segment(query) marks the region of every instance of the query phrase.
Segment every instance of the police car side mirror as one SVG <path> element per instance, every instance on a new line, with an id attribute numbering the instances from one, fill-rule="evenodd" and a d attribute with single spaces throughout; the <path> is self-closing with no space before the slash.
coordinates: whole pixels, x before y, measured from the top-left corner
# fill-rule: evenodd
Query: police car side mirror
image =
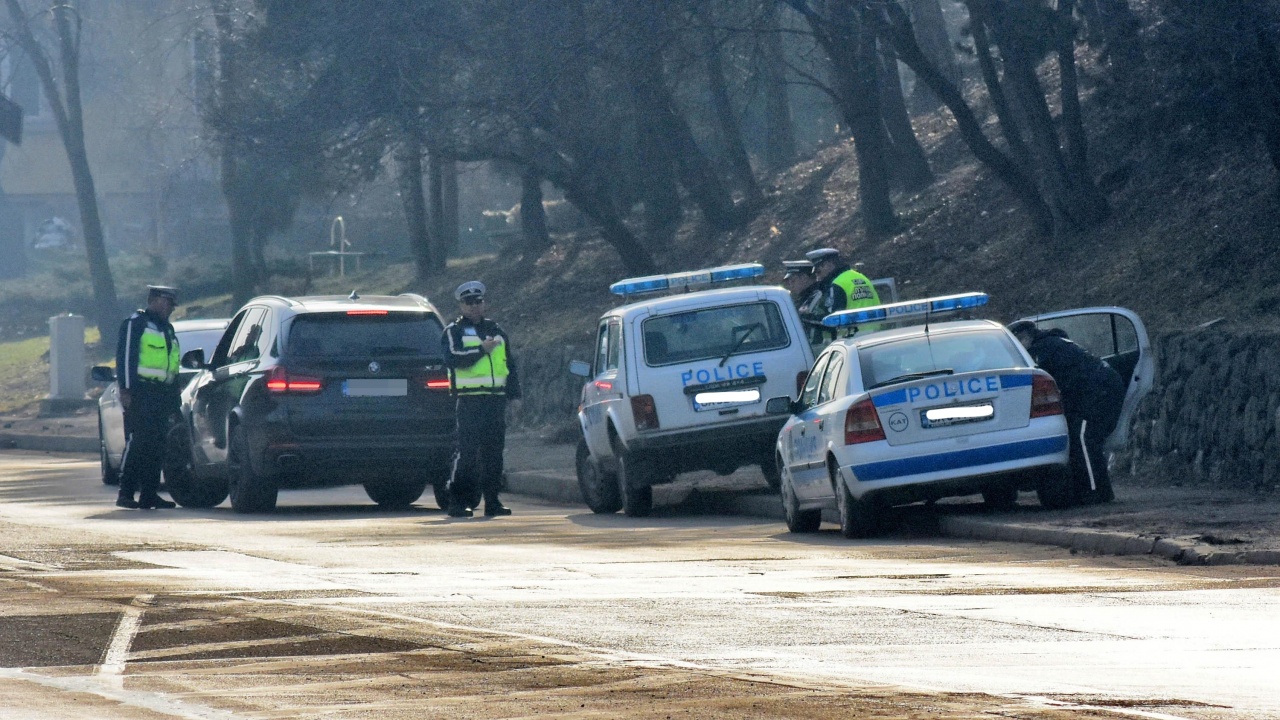
<path id="1" fill-rule="evenodd" d="M 114 370 L 106 366 L 93 366 L 90 374 L 92 381 L 105 383 L 114 381 L 116 379 Z"/>
<path id="2" fill-rule="evenodd" d="M 591 365 L 584 361 L 574 360 L 569 363 L 569 371 L 572 375 L 584 378 L 589 378 L 591 375 Z"/>
<path id="3" fill-rule="evenodd" d="M 203 349 L 198 348 L 183 354 L 180 363 L 182 368 L 193 370 L 198 370 L 206 367 L 206 362 Z"/>
<path id="4" fill-rule="evenodd" d="M 778 414 L 794 414 L 796 405 L 790 397 L 784 396 L 770 398 L 767 402 L 765 409 L 767 414 L 773 415 Z"/>

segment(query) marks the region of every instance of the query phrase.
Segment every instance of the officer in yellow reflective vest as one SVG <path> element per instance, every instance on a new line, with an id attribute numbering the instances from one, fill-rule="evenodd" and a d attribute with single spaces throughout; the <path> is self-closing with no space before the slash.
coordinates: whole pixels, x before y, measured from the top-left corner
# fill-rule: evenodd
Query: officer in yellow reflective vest
<path id="1" fill-rule="evenodd" d="M 828 313 L 844 310 L 875 306 L 880 304 L 878 293 L 868 277 L 851 268 L 841 257 L 839 251 L 833 248 L 822 248 L 805 253 L 807 258 L 813 263 L 823 296 L 823 309 Z M 859 326 L 858 332 L 872 332 L 881 328 L 878 324 Z"/>
<path id="2" fill-rule="evenodd" d="M 484 514 L 491 517 L 512 514 L 498 499 L 502 484 L 507 402 L 520 399 L 519 379 L 508 336 L 495 322 L 485 317 L 485 286 L 478 281 L 469 281 L 459 286 L 454 293 L 461 307 L 461 316 L 445 328 L 442 339 L 446 361 L 452 371 L 453 391 L 457 399 L 456 413 L 457 445 L 448 492 L 450 499 L 448 513 L 450 517 L 471 517 L 478 498 L 477 483 L 485 501 Z"/>
<path id="3" fill-rule="evenodd" d="M 171 418 L 179 411 L 180 391 L 178 381 L 181 352 L 177 338 L 169 319 L 177 303 L 177 291 L 172 287 L 149 286 L 147 308 L 136 311 L 121 324 L 116 359 L 118 393 L 123 408 L 126 443 L 122 459 L 120 487 L 116 505 L 125 508 L 174 508 L 175 504 L 158 496 L 165 440 Z"/>

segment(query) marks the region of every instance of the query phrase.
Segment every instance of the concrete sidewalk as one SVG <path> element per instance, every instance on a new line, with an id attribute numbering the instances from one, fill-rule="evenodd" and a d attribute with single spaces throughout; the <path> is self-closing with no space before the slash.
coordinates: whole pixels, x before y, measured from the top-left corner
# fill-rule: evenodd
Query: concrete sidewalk
<path id="1" fill-rule="evenodd" d="M 1280 565 L 1280 497 L 1205 487 L 1140 484 L 1139 479 L 1123 476 L 1116 478 L 1116 503 L 1056 511 L 1042 510 L 1031 493 L 1023 493 L 1017 510 L 990 513 L 973 497 L 945 501 L 932 506 L 917 505 L 894 510 L 893 525 L 906 533 L 1059 546 L 1083 553 L 1111 555 L 1153 555 L 1184 564 L 1253 564 Z M 770 491 L 757 469 L 749 468 L 724 477 L 709 473 L 683 474 L 677 482 L 654 488 L 655 511 L 660 513 L 679 508 L 679 512 L 747 516 L 777 520 L 781 527 L 783 514 L 778 495 Z M 576 479 L 573 444 L 547 443 L 534 434 L 512 433 L 508 438 L 506 458 L 509 492 L 568 505 L 583 506 Z M 84 413 L 66 418 L 0 417 L 0 447 L 51 452 L 98 453 L 96 413 Z"/>

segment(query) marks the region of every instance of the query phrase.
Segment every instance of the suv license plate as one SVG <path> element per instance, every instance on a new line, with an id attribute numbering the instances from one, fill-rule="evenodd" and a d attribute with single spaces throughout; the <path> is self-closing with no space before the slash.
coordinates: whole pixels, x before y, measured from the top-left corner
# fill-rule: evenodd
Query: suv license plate
<path id="1" fill-rule="evenodd" d="M 407 379 L 350 379 L 343 382 L 343 394 L 348 397 L 407 396 Z"/>
<path id="2" fill-rule="evenodd" d="M 989 420 L 994 416 L 994 409 L 991 402 L 974 405 L 954 406 L 928 409 L 921 411 L 921 426 L 926 429 Z"/>
<path id="3" fill-rule="evenodd" d="M 724 390 L 699 392 L 693 396 L 693 406 L 696 411 L 718 410 L 733 407 L 758 403 L 762 397 L 758 388 L 750 388 L 743 390 Z"/>

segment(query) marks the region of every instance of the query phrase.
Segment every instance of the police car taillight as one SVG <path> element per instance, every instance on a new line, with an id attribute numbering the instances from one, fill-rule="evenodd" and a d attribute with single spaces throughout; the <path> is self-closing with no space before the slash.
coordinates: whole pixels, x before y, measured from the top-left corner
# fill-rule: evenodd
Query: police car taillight
<path id="1" fill-rule="evenodd" d="M 880 424 L 874 405 L 870 399 L 866 399 L 855 404 L 846 411 L 845 422 L 845 444 L 849 445 L 877 441 L 887 439 Z"/>
<path id="2" fill-rule="evenodd" d="M 1031 418 L 1059 415 L 1064 413 L 1061 394 L 1054 380 L 1047 374 L 1037 373 L 1032 376 L 1032 393 L 1030 413 Z"/>
<path id="3" fill-rule="evenodd" d="M 316 392 L 322 389 L 323 383 L 320 378 L 295 374 L 291 374 L 282 366 L 277 365 L 268 373 L 266 385 L 269 392 L 277 394 L 288 393 L 303 393 Z"/>
<path id="4" fill-rule="evenodd" d="M 656 406 L 652 395 L 640 394 L 631 397 L 630 401 L 635 425 L 637 431 L 655 430 L 660 427 Z"/>

